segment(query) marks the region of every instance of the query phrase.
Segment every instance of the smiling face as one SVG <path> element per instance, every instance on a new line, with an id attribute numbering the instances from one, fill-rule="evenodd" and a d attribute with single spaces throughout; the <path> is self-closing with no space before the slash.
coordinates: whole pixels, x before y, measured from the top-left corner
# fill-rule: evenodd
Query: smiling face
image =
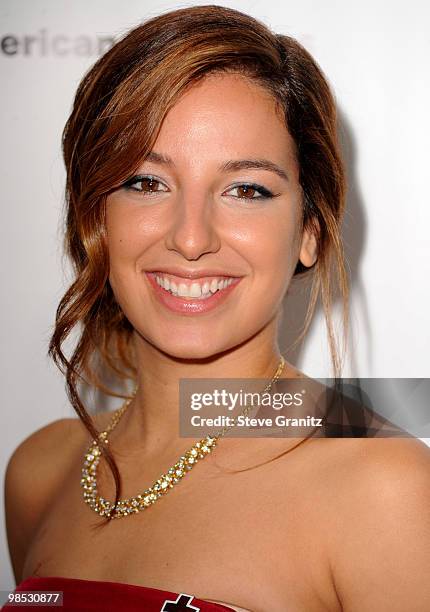
<path id="1" fill-rule="evenodd" d="M 165 118 L 151 154 L 143 161 L 136 176 L 125 185 L 108 196 L 106 216 L 110 269 L 109 280 L 116 299 L 137 333 L 140 342 L 148 342 L 174 357 L 189 358 L 204 358 L 229 349 L 248 340 L 273 342 L 276 335 L 276 317 L 299 258 L 306 267 L 315 262 L 316 245 L 314 237 L 301 229 L 302 201 L 294 143 L 276 109 L 275 103 L 266 91 L 241 75 L 233 74 L 209 75 L 185 92 Z"/>

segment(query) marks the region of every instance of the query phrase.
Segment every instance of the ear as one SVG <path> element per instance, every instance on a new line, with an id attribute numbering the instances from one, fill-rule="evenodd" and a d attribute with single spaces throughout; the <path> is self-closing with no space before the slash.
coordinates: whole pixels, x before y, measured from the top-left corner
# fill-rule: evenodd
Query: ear
<path id="1" fill-rule="evenodd" d="M 317 252 L 318 248 L 317 237 L 315 229 L 310 228 L 306 229 L 306 227 L 303 231 L 299 255 L 299 259 L 302 264 L 306 267 L 310 267 L 316 262 L 317 258 Z"/>

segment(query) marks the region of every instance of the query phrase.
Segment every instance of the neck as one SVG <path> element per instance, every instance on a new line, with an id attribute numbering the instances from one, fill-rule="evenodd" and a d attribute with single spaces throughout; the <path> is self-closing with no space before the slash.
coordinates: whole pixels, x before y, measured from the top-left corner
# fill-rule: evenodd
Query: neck
<path id="1" fill-rule="evenodd" d="M 211 357 L 198 359 L 186 359 L 176 358 L 161 351 L 140 337 L 135 335 L 135 352 L 137 364 L 137 393 L 118 426 L 118 434 L 129 449 L 143 449 L 150 454 L 160 452 L 173 445 L 179 448 L 191 446 L 197 439 L 179 438 L 179 379 L 186 378 L 261 378 L 272 379 L 279 364 L 281 355 L 275 342 L 268 342 L 267 337 L 259 341 L 249 342 Z M 293 375 L 294 369 L 286 362 L 283 376 Z"/>

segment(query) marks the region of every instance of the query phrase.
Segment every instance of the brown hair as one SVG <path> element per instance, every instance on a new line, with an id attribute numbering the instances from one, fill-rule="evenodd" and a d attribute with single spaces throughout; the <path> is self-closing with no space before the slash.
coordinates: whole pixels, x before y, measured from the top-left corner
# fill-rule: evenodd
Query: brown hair
<path id="1" fill-rule="evenodd" d="M 313 268 L 311 293 L 303 331 L 297 341 L 303 339 L 320 296 L 325 315 L 335 377 L 340 373 L 340 360 L 331 318 L 334 279 L 343 299 L 344 347 L 348 317 L 348 285 L 340 236 L 340 225 L 344 208 L 345 178 L 337 140 L 335 103 L 322 71 L 307 51 L 293 38 L 272 32 L 266 25 L 237 10 L 215 5 L 206 5 L 178 9 L 152 18 L 132 30 L 101 57 L 83 78 L 78 88 L 71 113 L 63 133 L 63 153 L 67 173 L 65 245 L 74 267 L 76 278 L 58 305 L 55 329 L 50 342 L 49 353 L 66 377 L 67 390 L 72 405 L 94 439 L 99 435 L 78 393 L 79 382 L 84 381 L 117 397 L 128 396 L 105 388 L 100 376 L 100 366 L 107 368 L 121 379 L 130 379 L 136 375 L 131 349 L 132 326 L 123 314 L 115 299 L 108 280 L 109 271 L 105 229 L 105 204 L 107 195 L 125 182 L 137 169 L 152 147 L 165 116 L 184 91 L 209 73 L 228 71 L 244 74 L 271 93 L 283 115 L 288 129 L 295 143 L 303 197 L 303 226 L 313 228 L 318 237 L 318 256 Z M 116 486 L 116 503 L 120 497 L 121 483 L 119 473 L 111 453 L 103 445 L 103 453 L 112 471 Z M 79 339 L 70 358 L 63 351 L 64 342 L 77 325 L 80 330 Z M 308 270 L 299 262 L 294 275 L 299 275 Z"/>

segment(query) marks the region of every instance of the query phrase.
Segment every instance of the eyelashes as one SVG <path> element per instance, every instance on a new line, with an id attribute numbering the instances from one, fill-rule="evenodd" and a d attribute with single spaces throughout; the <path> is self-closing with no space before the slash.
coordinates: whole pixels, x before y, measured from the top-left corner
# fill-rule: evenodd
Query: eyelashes
<path id="1" fill-rule="evenodd" d="M 135 192 L 141 194 L 145 197 L 151 197 L 158 193 L 168 192 L 168 189 L 161 180 L 152 175 L 135 175 L 125 182 L 122 186 L 126 190 Z M 236 199 L 248 201 L 253 200 L 264 200 L 271 199 L 277 196 L 263 186 L 256 183 L 241 182 L 231 186 L 227 193 L 238 189 L 245 197 L 241 197 L 236 195 L 230 196 Z M 141 188 L 136 188 L 137 184 Z M 146 186 L 149 190 L 145 190 Z M 260 195 L 255 196 L 256 193 Z M 160 185 L 162 188 L 158 188 Z"/>
<path id="2" fill-rule="evenodd" d="M 246 194 L 244 198 L 237 198 L 240 199 L 259 200 L 266 199 L 270 199 L 275 196 L 269 190 L 262 186 L 255 183 L 241 183 L 232 187 L 229 191 L 237 189 L 238 190 L 245 190 L 245 193 L 248 193 L 248 191 L 260 193 L 259 197 L 252 197 L 246 196 Z M 237 195 L 232 197 L 238 197 Z"/>
<path id="3" fill-rule="evenodd" d="M 151 187 L 155 184 L 164 185 L 161 181 L 151 175 L 136 175 L 131 178 L 123 184 L 123 187 L 129 190 L 136 191 L 140 193 L 150 193 L 148 194 L 155 193 L 161 191 L 167 191 L 167 189 L 158 190 L 146 192 L 142 189 L 138 189 L 134 186 L 142 182 L 142 184 L 146 181 Z"/>

